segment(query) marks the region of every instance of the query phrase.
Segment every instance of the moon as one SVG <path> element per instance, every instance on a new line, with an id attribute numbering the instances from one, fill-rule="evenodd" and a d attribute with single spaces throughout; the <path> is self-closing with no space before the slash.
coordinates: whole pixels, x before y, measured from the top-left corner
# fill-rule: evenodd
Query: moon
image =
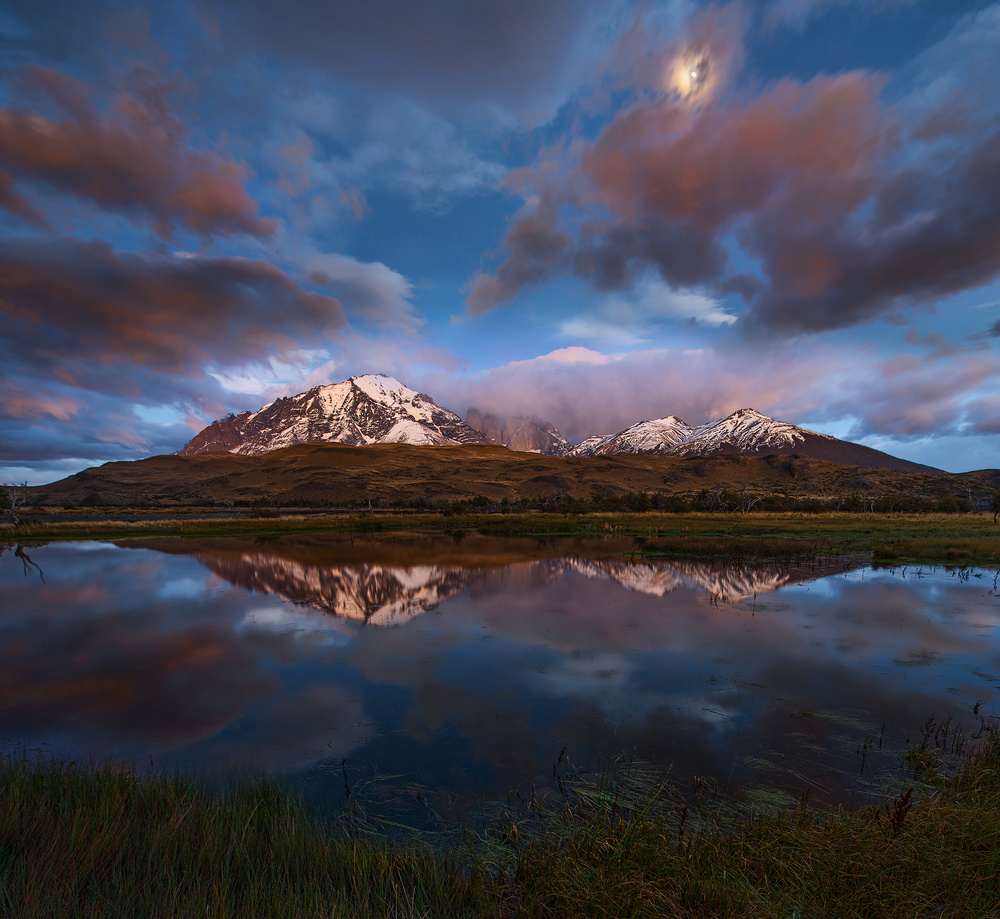
<path id="1" fill-rule="evenodd" d="M 712 67 L 710 59 L 706 53 L 688 53 L 675 60 L 665 79 L 665 89 L 677 93 L 683 98 L 688 98 L 697 94 L 708 85 Z"/>

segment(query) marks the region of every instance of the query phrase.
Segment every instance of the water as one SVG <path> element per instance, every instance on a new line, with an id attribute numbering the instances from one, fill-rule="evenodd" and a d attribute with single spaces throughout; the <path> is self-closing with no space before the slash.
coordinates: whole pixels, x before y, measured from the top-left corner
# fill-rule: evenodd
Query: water
<path id="1" fill-rule="evenodd" d="M 618 754 L 636 757 L 684 782 L 701 775 L 729 787 L 772 789 L 788 796 L 838 803 L 860 794 L 857 780 L 889 767 L 931 714 L 975 728 L 980 713 L 995 712 L 1000 683 L 1000 601 L 993 571 L 926 567 L 875 570 L 840 560 L 788 569 L 638 559 L 631 540 L 500 540 L 481 537 L 313 537 L 258 539 L 155 540 L 50 544 L 0 556 L 0 744 L 56 752 L 78 760 L 118 758 L 155 770 L 192 769 L 207 775 L 254 769 L 288 776 L 318 803 L 342 799 L 347 788 L 453 821 L 482 800 L 555 788 L 560 754 L 586 769 Z"/>

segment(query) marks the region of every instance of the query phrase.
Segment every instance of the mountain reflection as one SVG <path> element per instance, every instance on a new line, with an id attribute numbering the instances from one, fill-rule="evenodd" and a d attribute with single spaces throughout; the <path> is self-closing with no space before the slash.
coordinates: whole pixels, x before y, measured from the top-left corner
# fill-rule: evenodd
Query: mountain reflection
<path id="1" fill-rule="evenodd" d="M 648 560 L 625 556 L 632 544 L 626 540 L 598 543 L 601 557 L 583 556 L 579 539 L 511 546 L 487 538 L 471 537 L 457 545 L 452 540 L 424 543 L 422 558 L 413 545 L 400 547 L 400 563 L 394 565 L 390 545 L 336 539 L 326 546 L 315 538 L 299 542 L 285 538 L 272 544 L 247 546 L 245 542 L 215 540 L 210 543 L 185 543 L 183 547 L 207 569 L 234 585 L 275 596 L 337 616 L 381 626 L 399 625 L 468 590 L 473 595 L 492 593 L 515 586 L 550 584 L 570 571 L 588 578 L 614 581 L 630 591 L 661 597 L 682 589 L 698 592 L 718 601 L 730 603 L 829 574 L 831 563 L 802 566 L 733 565 L 715 562 Z M 524 560 L 524 555 L 542 551 L 551 556 Z M 839 560 L 834 570 L 844 571 L 852 565 Z M 369 553 L 373 560 L 361 560 Z"/>

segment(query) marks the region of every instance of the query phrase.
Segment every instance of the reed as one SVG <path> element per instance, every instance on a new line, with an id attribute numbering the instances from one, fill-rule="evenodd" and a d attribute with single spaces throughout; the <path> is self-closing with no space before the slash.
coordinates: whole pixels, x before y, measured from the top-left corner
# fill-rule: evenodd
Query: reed
<path id="1" fill-rule="evenodd" d="M 574 779 L 558 774 L 562 795 L 557 802 L 516 809 L 500 806 L 483 831 L 460 834 L 447 852 L 412 837 L 392 842 L 346 820 L 326 825 L 309 816 L 293 794 L 258 779 L 214 798 L 182 779 L 140 777 L 124 767 L 70 764 L 18 755 L 0 758 L 0 914 L 21 917 L 407 917 L 686 917 L 706 919 L 992 917 L 1000 903 L 1000 732 L 992 721 L 969 738 L 932 724 L 902 760 L 899 778 L 907 782 L 888 801 L 865 807 L 820 812 L 805 805 L 759 810 L 704 794 L 704 785 L 692 794 L 631 767 Z"/>

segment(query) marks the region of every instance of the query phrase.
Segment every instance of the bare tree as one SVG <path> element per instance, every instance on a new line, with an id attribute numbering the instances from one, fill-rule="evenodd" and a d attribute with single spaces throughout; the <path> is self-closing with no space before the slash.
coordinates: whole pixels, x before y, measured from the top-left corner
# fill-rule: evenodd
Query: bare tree
<path id="1" fill-rule="evenodd" d="M 740 511 L 743 516 L 747 515 L 753 507 L 763 499 L 765 495 L 749 495 L 747 492 L 747 487 L 745 484 L 739 493 L 740 505 Z"/>
<path id="2" fill-rule="evenodd" d="M 5 483 L 0 486 L 0 509 L 16 527 L 20 524 L 20 514 L 22 509 L 26 504 L 28 496 L 28 487 L 26 482 L 21 484 Z"/>

